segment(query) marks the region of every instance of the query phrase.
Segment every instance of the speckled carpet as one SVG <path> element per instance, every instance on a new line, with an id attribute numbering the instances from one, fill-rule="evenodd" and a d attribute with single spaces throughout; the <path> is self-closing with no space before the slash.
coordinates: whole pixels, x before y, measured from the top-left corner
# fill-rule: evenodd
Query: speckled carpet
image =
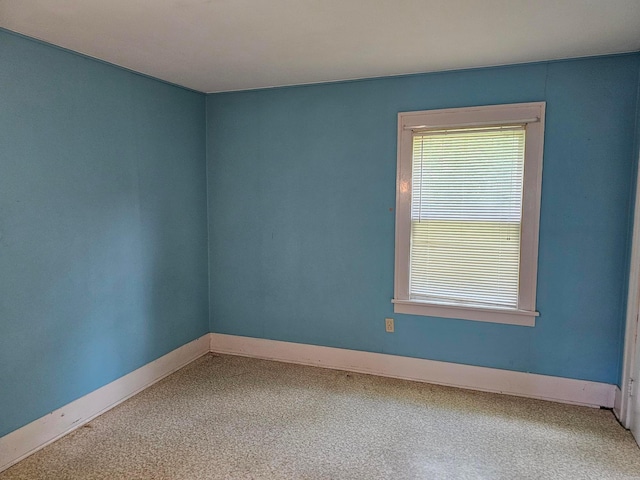
<path id="1" fill-rule="evenodd" d="M 466 479 L 640 479 L 640 452 L 631 435 L 616 422 L 610 411 L 580 407 L 331 370 L 229 356 L 207 355 L 100 417 L 0 474 L 1 479 Z"/>

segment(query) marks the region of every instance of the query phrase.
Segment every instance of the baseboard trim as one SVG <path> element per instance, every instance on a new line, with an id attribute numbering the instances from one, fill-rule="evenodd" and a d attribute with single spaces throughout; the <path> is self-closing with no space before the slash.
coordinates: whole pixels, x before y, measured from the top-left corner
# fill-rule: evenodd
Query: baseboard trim
<path id="1" fill-rule="evenodd" d="M 614 408 L 615 386 L 603 383 L 459 364 L 393 355 L 246 337 L 212 333 L 210 337 L 210 350 L 217 353 L 244 356 L 377 375 L 476 390 L 492 392 L 586 406 Z"/>
<path id="2" fill-rule="evenodd" d="M 617 419 L 622 423 L 621 416 L 622 393 L 622 392 L 620 388 L 616 386 L 615 389 L 614 395 L 614 399 L 613 412 Z"/>
<path id="3" fill-rule="evenodd" d="M 239 336 L 210 333 L 180 347 L 152 362 L 0 438 L 0 472 L 83 425 L 200 357 L 209 352 L 251 357 L 417 381 L 580 405 L 613 408 L 618 416 L 621 394 L 619 387 L 608 384 L 535 374 L 376 353 Z"/>
<path id="4" fill-rule="evenodd" d="M 0 438 L 0 472 L 8 468 L 33 453 L 83 425 L 191 362 L 210 351 L 210 338 L 208 334 L 190 342 L 122 377 Z"/>

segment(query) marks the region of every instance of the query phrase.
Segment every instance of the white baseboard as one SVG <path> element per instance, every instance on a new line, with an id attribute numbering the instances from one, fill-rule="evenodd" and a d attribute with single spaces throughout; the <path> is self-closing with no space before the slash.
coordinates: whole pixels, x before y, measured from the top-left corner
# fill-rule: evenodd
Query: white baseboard
<path id="1" fill-rule="evenodd" d="M 0 438 L 0 472 L 33 453 L 86 423 L 196 359 L 209 352 L 210 339 L 208 334 L 178 348 L 138 369 L 72 402 Z"/>
<path id="2" fill-rule="evenodd" d="M 320 346 L 212 333 L 210 348 L 212 352 L 259 358 L 356 372 L 470 389 L 548 400 L 557 402 L 598 407 L 613 408 L 616 387 L 609 384 L 557 377 L 422 359 Z"/>
<path id="3" fill-rule="evenodd" d="M 621 415 L 622 393 L 622 392 L 620 388 L 616 386 L 615 388 L 614 399 L 613 411 L 617 419 L 622 423 Z M 627 426 L 624 427 L 628 428 Z"/>
<path id="4" fill-rule="evenodd" d="M 320 346 L 212 333 L 205 335 L 114 381 L 0 438 L 0 472 L 93 419 L 210 351 L 356 372 L 492 392 L 549 400 L 558 402 L 599 407 L 618 408 L 621 396 L 619 388 L 608 384 L 422 359 Z"/>

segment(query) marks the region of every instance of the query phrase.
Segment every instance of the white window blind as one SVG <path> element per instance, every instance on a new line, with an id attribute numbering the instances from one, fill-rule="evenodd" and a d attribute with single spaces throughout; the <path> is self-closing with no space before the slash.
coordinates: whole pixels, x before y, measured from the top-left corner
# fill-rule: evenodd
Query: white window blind
<path id="1" fill-rule="evenodd" d="M 507 126 L 432 130 L 413 133 L 409 291 L 409 298 L 433 303 L 518 308 L 518 300 L 524 164 L 526 131 L 524 124 Z"/>

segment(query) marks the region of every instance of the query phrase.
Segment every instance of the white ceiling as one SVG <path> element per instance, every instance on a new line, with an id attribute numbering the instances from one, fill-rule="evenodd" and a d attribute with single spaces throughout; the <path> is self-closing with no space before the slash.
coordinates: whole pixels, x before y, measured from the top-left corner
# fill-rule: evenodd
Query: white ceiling
<path id="1" fill-rule="evenodd" d="M 214 92 L 496 65 L 634 51 L 640 50 L 640 0 L 0 0 L 0 26 L 33 37 L 146 74 L 200 91 Z"/>

